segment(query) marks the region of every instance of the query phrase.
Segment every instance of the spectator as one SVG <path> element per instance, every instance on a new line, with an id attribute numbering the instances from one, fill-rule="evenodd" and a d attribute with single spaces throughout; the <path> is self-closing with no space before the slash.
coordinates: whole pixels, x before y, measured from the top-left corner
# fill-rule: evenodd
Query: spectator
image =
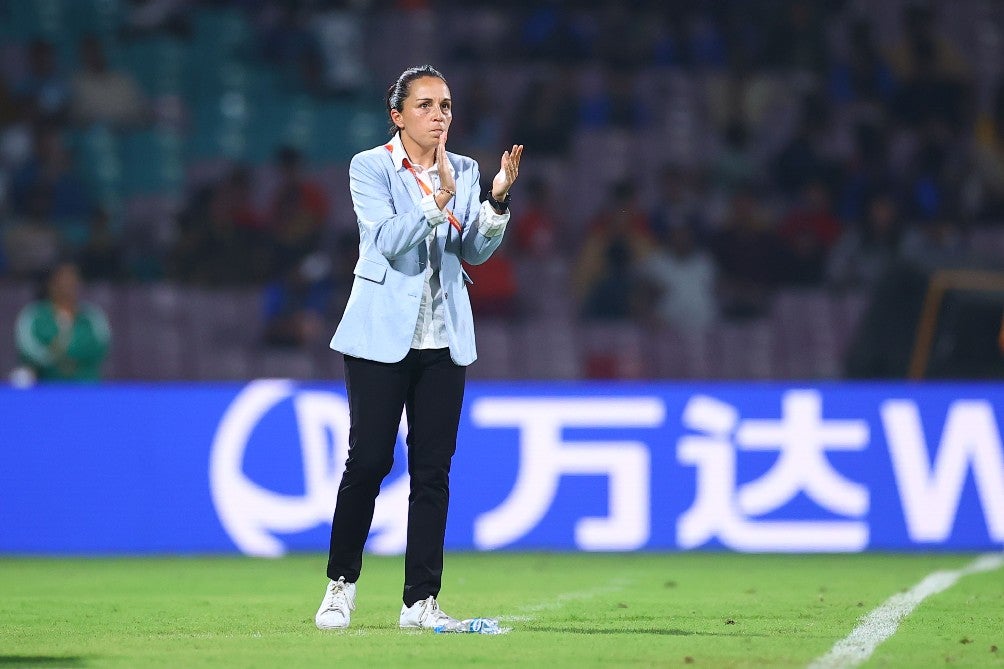
<path id="1" fill-rule="evenodd" d="M 271 202 L 268 226 L 274 253 L 274 269 L 281 274 L 286 272 L 319 246 L 321 236 L 330 208 L 328 197 L 320 185 L 306 177 L 303 170 L 301 153 L 296 149 L 291 147 L 282 147 L 276 152 L 275 162 L 279 172 L 279 184 Z"/>
<path id="2" fill-rule="evenodd" d="M 600 282 L 620 281 L 633 273 L 635 268 L 647 257 L 653 246 L 650 223 L 647 215 L 641 207 L 634 184 L 628 180 L 612 185 L 607 201 L 590 225 L 582 245 L 574 272 L 574 287 L 578 300 L 587 300 Z"/>
<path id="3" fill-rule="evenodd" d="M 109 347 L 110 329 L 104 313 L 97 307 L 80 301 L 81 280 L 76 264 L 65 262 L 55 267 L 48 281 L 46 298 L 32 303 L 23 308 L 18 316 L 15 327 L 15 339 L 20 358 L 38 381 L 98 381 L 101 376 L 101 368 Z"/>
<path id="4" fill-rule="evenodd" d="M 925 132 L 918 137 L 919 144 L 905 173 L 901 179 L 904 190 L 902 198 L 905 204 L 905 213 L 911 220 L 928 221 L 938 218 L 955 218 L 959 213 L 959 190 L 956 183 L 959 171 L 959 159 L 955 142 L 937 122 L 925 125 Z"/>
<path id="5" fill-rule="evenodd" d="M 955 45 L 936 31 L 935 3 L 923 0 L 912 0 L 903 4 L 902 17 L 904 35 L 894 48 L 891 57 L 892 65 L 900 81 L 910 79 L 930 64 L 936 76 L 957 79 L 967 77 L 968 67 Z M 929 62 L 918 62 L 918 57 Z"/>
<path id="6" fill-rule="evenodd" d="M 467 287 L 474 315 L 478 317 L 514 319 L 520 315 L 518 297 L 519 293 L 515 267 L 505 245 L 499 247 L 488 261 L 476 267 L 465 265 L 465 269 L 474 282 Z"/>
<path id="7" fill-rule="evenodd" d="M 716 271 L 714 260 L 706 250 L 698 246 L 695 232 L 690 225 L 677 225 L 670 228 L 660 240 L 660 244 L 644 263 L 640 272 L 646 283 L 654 293 L 654 314 L 658 321 L 680 332 L 693 333 L 703 332 L 712 325 L 716 318 L 717 308 L 715 291 Z"/>
<path id="8" fill-rule="evenodd" d="M 829 192 L 825 184 L 820 181 L 812 181 L 803 188 L 802 200 L 790 210 L 779 225 L 778 234 L 786 248 L 788 259 L 780 280 L 797 285 L 817 285 L 823 281 L 829 251 L 841 234 L 842 225 L 832 212 Z"/>
<path id="9" fill-rule="evenodd" d="M 520 254 L 540 259 L 552 256 L 556 252 L 557 237 L 560 227 L 550 204 L 550 190 L 547 182 L 539 178 L 535 178 L 528 181 L 526 201 L 520 208 L 520 212 L 516 215 L 514 244 Z"/>
<path id="10" fill-rule="evenodd" d="M 966 111 L 966 84 L 959 73 L 943 71 L 937 60 L 936 45 L 931 40 L 922 39 L 911 43 L 911 66 L 894 99 L 894 109 L 899 120 L 908 126 L 917 127 L 935 121 L 953 129 L 961 129 Z"/>
<path id="11" fill-rule="evenodd" d="M 886 107 L 891 103 L 895 90 L 895 79 L 891 69 L 876 44 L 870 23 L 865 18 L 857 18 L 849 24 L 847 39 L 848 56 L 833 63 L 829 73 L 829 90 L 831 99 L 837 104 L 871 108 L 872 112 Z"/>
<path id="12" fill-rule="evenodd" d="M 957 223 L 947 218 L 934 218 L 909 229 L 904 233 L 899 256 L 910 265 L 926 270 L 938 268 L 947 265 L 965 264 L 971 257 L 965 243 L 965 238 Z"/>
<path id="13" fill-rule="evenodd" d="M 731 43 L 721 22 L 715 14 L 713 6 L 684 4 L 695 13 L 686 31 L 687 37 L 687 47 L 684 52 L 688 58 L 699 71 L 722 71 L 727 67 L 730 56 L 730 50 L 735 48 L 734 39 Z"/>
<path id="14" fill-rule="evenodd" d="M 826 61 L 826 35 L 825 30 L 827 22 L 825 4 L 808 0 L 792 0 L 785 3 L 785 9 L 780 17 L 774 16 L 772 28 L 764 41 L 766 64 L 783 70 L 814 75 L 822 72 Z"/>
<path id="15" fill-rule="evenodd" d="M 651 227 L 654 235 L 665 239 L 671 229 L 680 226 L 692 226 L 699 240 L 707 235 L 708 222 L 703 201 L 705 197 L 703 176 L 694 171 L 670 165 L 664 165 L 660 173 L 659 186 L 651 216 Z"/>
<path id="16" fill-rule="evenodd" d="M 732 193 L 736 189 L 751 183 L 757 170 L 749 148 L 748 129 L 745 123 L 735 118 L 728 125 L 725 131 L 724 141 L 711 169 L 711 178 L 716 189 L 727 195 Z"/>
<path id="17" fill-rule="evenodd" d="M 356 229 L 342 231 L 336 234 L 333 243 L 331 280 L 333 284 L 330 313 L 335 314 L 342 313 L 347 303 L 355 276 L 354 272 L 359 256 L 358 251 L 359 235 Z"/>
<path id="18" fill-rule="evenodd" d="M 38 37 L 30 43 L 28 58 L 28 71 L 17 87 L 17 95 L 26 105 L 30 116 L 33 120 L 60 123 L 65 119 L 70 100 L 70 86 L 68 81 L 59 71 L 56 51 L 51 43 Z"/>
<path id="19" fill-rule="evenodd" d="M 835 185 L 837 174 L 826 146 L 825 136 L 830 126 L 832 114 L 828 101 L 822 95 L 810 94 L 803 101 L 800 125 L 791 139 L 775 157 L 772 176 L 774 184 L 785 196 L 796 197 L 808 182 L 814 180 L 823 180 L 829 185 Z"/>
<path id="20" fill-rule="evenodd" d="M 253 176 L 250 168 L 242 163 L 233 167 L 215 193 L 213 206 L 216 210 L 213 217 L 229 221 L 236 250 L 243 258 L 239 265 L 242 269 L 235 278 L 240 282 L 248 281 L 259 282 L 270 277 L 273 266 L 270 232 L 268 228 L 268 222 L 259 211 L 254 202 Z"/>
<path id="21" fill-rule="evenodd" d="M 79 53 L 82 69 L 75 74 L 72 81 L 71 112 L 72 119 L 80 125 L 103 124 L 114 126 L 136 126 L 150 119 L 149 105 L 135 79 L 126 72 L 109 69 L 102 42 L 95 36 L 89 35 L 82 38 L 79 44 Z"/>
<path id="22" fill-rule="evenodd" d="M 586 320 L 626 320 L 638 315 L 640 311 L 638 285 L 631 251 L 626 240 L 619 237 L 603 248 L 604 255 L 603 262 L 595 279 L 589 286 L 581 307 L 580 316 Z"/>
<path id="23" fill-rule="evenodd" d="M 563 3 L 551 1 L 542 3 L 531 3 L 528 12 L 522 19 L 522 24 L 519 28 L 523 52 L 531 59 L 557 63 L 569 64 L 582 61 L 586 53 L 586 41 L 573 19 L 572 13 Z"/>
<path id="24" fill-rule="evenodd" d="M 457 103 L 459 108 L 464 110 L 464 114 L 450 126 L 456 137 L 455 143 L 459 146 L 457 150 L 469 155 L 481 162 L 486 163 L 495 157 L 495 149 L 501 144 L 505 121 L 503 111 L 489 89 L 483 86 L 472 86 L 467 88 L 461 101 Z"/>
<path id="25" fill-rule="evenodd" d="M 264 340 L 270 346 L 302 348 L 318 342 L 325 331 L 325 323 L 330 310 L 330 305 L 333 289 L 330 260 L 319 252 L 307 256 L 284 276 L 268 283 L 264 290 Z"/>
<path id="26" fill-rule="evenodd" d="M 8 209 L 10 172 L 27 159 L 31 151 L 31 134 L 21 101 L 10 88 L 4 78 L 0 75 L 0 217 Z"/>
<path id="27" fill-rule="evenodd" d="M 32 201 L 39 196 L 47 200 L 46 210 L 55 223 L 79 223 L 89 215 L 92 206 L 86 185 L 76 170 L 71 152 L 64 142 L 62 130 L 56 126 L 45 124 L 36 129 L 34 139 L 34 152 L 31 158 L 14 173 L 11 184 L 12 209 L 16 214 L 27 215 Z"/>
<path id="28" fill-rule="evenodd" d="M 603 74 L 603 84 L 582 98 L 580 110 L 580 122 L 582 127 L 594 129 L 616 129 L 633 132 L 643 129 L 650 121 L 648 110 L 635 90 L 635 77 L 632 71 L 607 68 Z"/>
<path id="29" fill-rule="evenodd" d="M 6 261 L 5 271 L 13 276 L 27 278 L 46 271 L 56 262 L 62 249 L 60 235 L 51 218 L 51 200 L 42 190 L 35 190 L 29 198 L 23 214 L 16 214 L 4 222 L 0 229 L 0 241 Z"/>
<path id="30" fill-rule="evenodd" d="M 1004 221 L 1004 83 L 1000 83 L 997 88 L 990 113 L 981 115 L 978 121 L 975 138 L 976 145 L 973 157 L 971 182 L 975 187 L 977 195 L 977 216 L 984 220 Z"/>
<path id="31" fill-rule="evenodd" d="M 689 3 L 683 2 L 675 2 L 668 11 L 655 10 L 647 19 L 651 22 L 653 32 L 650 50 L 653 64 L 660 67 L 694 67 L 694 59 L 690 47 L 690 39 L 687 33 L 688 24 L 692 22 L 691 9 Z"/>
<path id="32" fill-rule="evenodd" d="M 835 201 L 835 212 L 843 221 L 859 221 L 865 219 L 867 203 L 877 193 L 891 188 L 894 180 L 888 163 L 889 143 L 888 131 L 884 124 L 868 122 L 861 122 L 854 130 L 854 147 L 851 153 L 843 162 L 840 179 L 840 183 Z"/>
<path id="33" fill-rule="evenodd" d="M 251 205 L 251 177 L 246 168 L 237 165 L 221 182 L 210 184 L 199 189 L 179 217 L 179 237 L 173 253 L 174 272 L 180 279 L 208 285 L 220 285 L 263 281 L 273 275 L 272 244 L 264 225 Z"/>
<path id="34" fill-rule="evenodd" d="M 644 67 L 650 62 L 656 35 L 656 23 L 642 5 L 631 7 L 627 3 L 615 2 L 606 2 L 597 11 L 597 21 L 601 27 L 592 40 L 593 53 L 599 62 L 622 73 Z"/>
<path id="35" fill-rule="evenodd" d="M 35 128 L 33 140 L 33 153 L 13 174 L 10 180 L 10 215 L 6 221 L 0 220 L 1 242 L 8 261 L 8 271 L 17 276 L 28 276 L 49 270 L 61 253 L 73 253 L 88 240 L 86 220 L 92 207 L 86 185 L 76 172 L 72 155 L 63 141 L 62 130 L 48 123 L 43 123 Z"/>
<path id="36" fill-rule="evenodd" d="M 743 319 L 762 316 L 766 313 L 772 293 L 778 282 L 778 271 L 785 255 L 782 244 L 763 213 L 759 202 L 750 190 L 744 189 L 733 195 L 723 229 L 713 237 L 711 246 L 716 263 L 720 270 L 719 281 L 719 292 L 722 315 L 731 319 Z"/>
<path id="37" fill-rule="evenodd" d="M 111 217 L 106 209 L 97 206 L 90 217 L 89 230 L 86 242 L 77 255 L 80 271 L 85 281 L 121 281 L 126 278 L 127 272 L 125 261 L 125 251 L 113 228 Z"/>
<path id="38" fill-rule="evenodd" d="M 830 285 L 838 289 L 851 288 L 869 288 L 877 284 L 878 280 L 897 258 L 902 234 L 902 228 L 895 199 L 888 193 L 877 193 L 868 201 L 866 217 L 859 225 L 844 231 L 831 253 L 827 268 L 827 275 Z"/>
<path id="39" fill-rule="evenodd" d="M 517 120 L 517 126 L 511 131 L 520 135 L 526 146 L 534 147 L 535 154 L 545 157 L 564 157 L 569 154 L 574 133 L 576 129 L 575 120 L 578 116 L 578 97 L 576 93 L 574 71 L 568 69 L 533 79 L 518 103 L 513 118 Z"/>
<path id="40" fill-rule="evenodd" d="M 359 5 L 348 2 L 329 3 L 329 8 L 318 13 L 311 22 L 316 35 L 318 54 L 312 60 L 318 60 L 322 68 L 322 79 L 325 90 L 335 94 L 352 94 L 360 90 L 367 82 L 365 41 L 366 37 L 362 10 Z"/>
<path id="41" fill-rule="evenodd" d="M 259 41 L 265 59 L 280 69 L 286 80 L 295 83 L 308 83 L 316 88 L 317 83 L 323 86 L 324 70 L 324 56 L 316 37 L 309 25 L 311 17 L 308 11 L 298 3 L 272 3 L 266 3 L 259 15 Z M 318 80 L 304 82 L 301 75 L 312 72 L 318 76 Z"/>
<path id="42" fill-rule="evenodd" d="M 3 132 L 9 127 L 22 122 L 25 118 L 24 107 L 22 98 L 13 90 L 4 77 L 0 76 L 0 139 L 3 135 Z M 8 151 L 4 150 L 0 155 L 0 160 L 7 158 Z"/>

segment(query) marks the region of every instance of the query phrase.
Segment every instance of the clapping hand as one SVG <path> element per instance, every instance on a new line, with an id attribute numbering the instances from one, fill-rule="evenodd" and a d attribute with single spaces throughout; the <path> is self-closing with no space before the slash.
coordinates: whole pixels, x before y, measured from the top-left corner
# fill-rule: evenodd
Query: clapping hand
<path id="1" fill-rule="evenodd" d="M 438 145 L 436 149 L 436 158 L 440 187 L 454 193 L 456 192 L 456 183 L 446 155 L 446 144 L 448 132 L 444 131 L 440 136 Z"/>
<path id="2" fill-rule="evenodd" d="M 523 149 L 523 145 L 513 145 L 512 149 L 506 151 L 502 154 L 500 170 L 493 179 L 492 186 L 492 196 L 496 201 L 501 202 L 507 197 L 509 189 L 515 181 L 518 175 L 520 161 Z"/>

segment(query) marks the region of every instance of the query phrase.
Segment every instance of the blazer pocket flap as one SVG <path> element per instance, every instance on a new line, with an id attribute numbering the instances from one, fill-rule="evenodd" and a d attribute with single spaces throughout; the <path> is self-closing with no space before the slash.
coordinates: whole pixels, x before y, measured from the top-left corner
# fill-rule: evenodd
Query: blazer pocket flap
<path id="1" fill-rule="evenodd" d="M 386 267 L 376 262 L 367 259 L 361 256 L 356 265 L 354 271 L 355 275 L 368 280 L 378 283 L 383 283 L 387 271 Z"/>

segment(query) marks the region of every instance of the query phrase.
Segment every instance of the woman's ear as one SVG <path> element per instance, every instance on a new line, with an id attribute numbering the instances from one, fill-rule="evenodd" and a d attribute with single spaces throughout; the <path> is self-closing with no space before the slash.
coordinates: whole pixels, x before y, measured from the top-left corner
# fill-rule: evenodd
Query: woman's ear
<path id="1" fill-rule="evenodd" d="M 395 109 L 391 109 L 390 114 L 391 121 L 400 129 L 403 129 L 404 125 L 403 116 L 399 111 Z"/>

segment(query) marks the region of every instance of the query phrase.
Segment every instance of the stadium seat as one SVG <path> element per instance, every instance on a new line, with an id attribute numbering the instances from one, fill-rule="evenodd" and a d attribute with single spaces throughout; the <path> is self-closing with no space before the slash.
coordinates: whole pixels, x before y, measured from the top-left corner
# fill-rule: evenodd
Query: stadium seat
<path id="1" fill-rule="evenodd" d="M 641 378 L 645 373 L 647 357 L 641 328 L 631 322 L 615 322 L 603 323 L 583 323 L 578 329 L 578 336 L 581 346 L 581 368 L 585 378 L 604 379 Z"/>
<path id="2" fill-rule="evenodd" d="M 106 126 L 96 125 L 85 129 L 77 130 L 71 133 L 70 144 L 75 152 L 77 167 L 96 198 L 102 202 L 117 202 L 120 197 L 123 174 L 120 150 L 120 141 L 116 133 Z"/>
<path id="3" fill-rule="evenodd" d="M 5 332 L 0 333 L 7 341 L 0 345 L 0 384 L 4 381 L 9 373 L 18 363 L 16 350 L 13 344 L 14 333 L 13 329 L 18 315 L 22 308 L 30 302 L 34 300 L 36 296 L 34 288 L 30 282 L 16 282 L 2 281 L 0 285 L 0 323 L 8 324 Z"/>
<path id="4" fill-rule="evenodd" d="M 577 334 L 574 322 L 559 319 L 539 318 L 513 325 L 510 330 L 512 339 L 515 344 L 513 356 L 511 360 L 515 378 L 530 379 L 538 378 L 561 379 L 575 379 L 581 377 Z"/>
<path id="5" fill-rule="evenodd" d="M 515 372 L 512 361 L 513 351 L 513 338 L 507 322 L 500 319 L 478 319 L 476 323 L 477 335 L 477 349 L 478 359 L 469 369 L 469 378 L 476 379 L 506 379 L 513 378 Z"/>
<path id="6" fill-rule="evenodd" d="M 149 194 L 172 195 L 180 198 L 183 194 L 184 176 L 184 141 L 182 135 L 172 130 L 161 129 L 133 131 L 122 135 L 120 143 L 120 153 L 122 168 L 121 193 L 124 197 L 140 194 Z"/>
<path id="7" fill-rule="evenodd" d="M 186 44 L 178 39 L 163 37 L 148 37 L 126 43 L 121 46 L 123 65 L 131 72 L 148 96 L 154 97 L 170 94 L 188 94 L 187 83 L 196 77 L 190 76 L 192 60 Z"/>

